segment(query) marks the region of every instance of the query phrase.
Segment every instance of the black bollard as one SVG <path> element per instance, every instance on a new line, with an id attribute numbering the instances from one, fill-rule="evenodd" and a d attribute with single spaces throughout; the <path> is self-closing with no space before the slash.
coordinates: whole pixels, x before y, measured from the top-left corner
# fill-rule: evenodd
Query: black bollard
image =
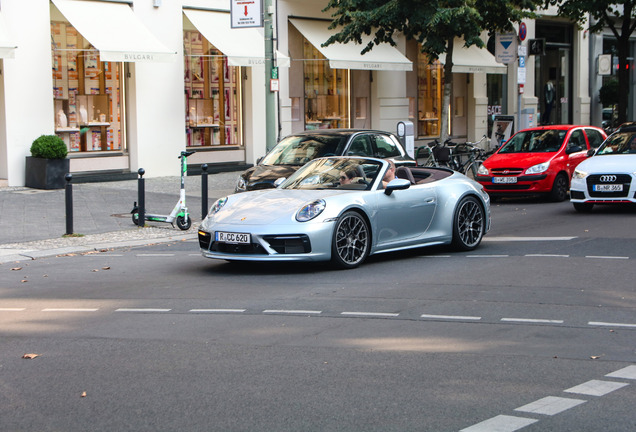
<path id="1" fill-rule="evenodd" d="M 139 178 L 138 179 L 138 221 L 137 223 L 139 227 L 145 227 L 145 179 L 143 179 L 143 175 L 145 174 L 145 170 L 141 167 L 138 171 Z"/>
<path id="2" fill-rule="evenodd" d="M 202 194 L 202 215 L 201 219 L 203 220 L 207 215 L 208 209 L 208 172 L 207 174 L 208 167 L 207 163 L 201 166 L 202 172 L 201 184 Z"/>
<path id="3" fill-rule="evenodd" d="M 66 229 L 66 235 L 73 235 L 73 209 L 72 186 L 71 182 L 72 180 L 72 176 L 69 172 L 65 176 L 66 183 L 65 190 Z"/>

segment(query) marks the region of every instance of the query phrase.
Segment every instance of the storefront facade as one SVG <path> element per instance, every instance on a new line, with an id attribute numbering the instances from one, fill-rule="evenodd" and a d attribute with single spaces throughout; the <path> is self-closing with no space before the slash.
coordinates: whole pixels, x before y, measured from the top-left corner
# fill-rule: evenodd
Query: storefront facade
<path id="1" fill-rule="evenodd" d="M 263 28 L 231 29 L 228 1 L 224 0 L 145 1 L 135 0 L 2 0 L 0 9 L 0 179 L 10 186 L 24 185 L 25 158 L 34 139 L 43 134 L 58 134 L 68 144 L 71 172 L 79 178 L 102 174 L 132 178 L 143 167 L 147 176 L 179 175 L 176 157 L 185 147 L 197 151 L 189 160 L 190 167 L 206 163 L 214 169 L 238 169 L 255 163 L 266 151 L 266 96 L 271 84 L 265 76 Z M 395 131 L 398 121 L 413 121 L 418 145 L 440 136 L 444 56 L 431 64 L 414 41 L 398 40 L 396 48 L 385 44 L 362 56 L 360 44 L 321 46 L 334 31 L 328 29 L 329 16 L 322 11 L 327 1 L 278 0 L 274 19 L 279 90 L 276 94 L 276 138 L 298 131 L 325 128 L 368 128 Z M 456 41 L 449 132 L 454 139 L 474 141 L 488 132 L 493 113 L 514 114 L 521 99 L 521 108 L 533 107 L 538 114 L 542 99 L 535 87 L 552 72 L 550 64 L 564 65 L 562 45 L 555 46 L 560 54 L 553 61 L 529 59 L 526 92 L 519 99 L 516 84 L 517 65 L 501 65 L 484 49 L 462 47 L 463 41 Z M 565 122 L 584 121 L 590 105 L 588 91 L 580 91 L 588 77 L 575 68 L 556 72 L 569 96 L 561 96 L 553 114 Z M 587 62 L 585 43 L 572 28 L 569 57 L 574 63 Z M 541 28 L 529 22 L 529 37 L 542 34 Z"/>

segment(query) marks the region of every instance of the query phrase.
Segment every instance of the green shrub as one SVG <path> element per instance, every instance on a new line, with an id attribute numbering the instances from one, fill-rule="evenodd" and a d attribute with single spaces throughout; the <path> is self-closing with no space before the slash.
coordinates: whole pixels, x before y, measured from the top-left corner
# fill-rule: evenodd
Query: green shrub
<path id="1" fill-rule="evenodd" d="M 48 159 L 64 159 L 67 155 L 68 151 L 65 142 L 58 135 L 43 135 L 34 140 L 30 149 L 32 157 Z"/>

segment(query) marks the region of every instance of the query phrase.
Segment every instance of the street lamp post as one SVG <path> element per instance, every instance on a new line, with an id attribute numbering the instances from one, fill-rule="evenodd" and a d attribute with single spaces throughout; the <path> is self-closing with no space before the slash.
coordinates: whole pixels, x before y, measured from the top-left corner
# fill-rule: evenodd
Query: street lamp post
<path id="1" fill-rule="evenodd" d="M 264 0 L 264 28 L 265 50 L 265 90 L 266 148 L 267 151 L 271 150 L 276 144 L 276 102 L 275 93 L 270 87 L 273 76 L 274 64 L 274 13 L 272 4 L 272 0 Z"/>

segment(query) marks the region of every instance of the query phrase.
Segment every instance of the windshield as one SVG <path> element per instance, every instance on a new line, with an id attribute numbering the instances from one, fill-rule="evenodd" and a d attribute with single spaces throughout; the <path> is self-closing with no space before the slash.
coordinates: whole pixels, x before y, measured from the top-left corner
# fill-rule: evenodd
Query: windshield
<path id="1" fill-rule="evenodd" d="M 325 158 L 314 160 L 303 167 L 295 173 L 279 187 L 283 189 L 337 189 L 360 190 L 370 190 L 382 166 L 382 162 L 378 160 L 374 160 L 359 158 L 340 157 L 342 158 Z"/>
<path id="2" fill-rule="evenodd" d="M 549 130 L 538 130 L 522 131 L 513 136 L 499 151 L 498 154 L 509 153 L 538 153 L 557 152 L 561 147 L 567 131 L 565 130 L 547 129 Z"/>
<path id="3" fill-rule="evenodd" d="M 346 141 L 346 137 L 338 135 L 329 135 L 314 134 L 306 135 L 290 136 L 285 138 L 276 145 L 272 151 L 265 156 L 261 163 L 264 165 L 302 165 L 312 160 L 320 157 L 337 155 L 342 153 L 342 148 Z"/>
<path id="4" fill-rule="evenodd" d="M 615 154 L 636 154 L 636 132 L 620 132 L 610 136 L 599 148 L 596 154 L 598 155 Z"/>

